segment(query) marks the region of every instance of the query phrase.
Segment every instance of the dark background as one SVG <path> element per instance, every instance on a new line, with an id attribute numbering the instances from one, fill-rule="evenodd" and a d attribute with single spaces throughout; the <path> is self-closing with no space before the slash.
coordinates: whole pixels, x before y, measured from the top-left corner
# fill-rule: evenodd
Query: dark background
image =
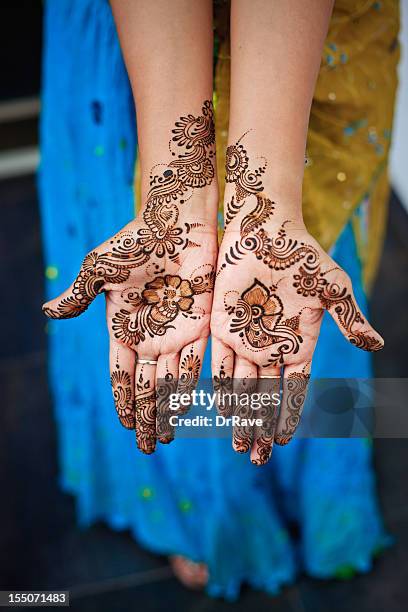
<path id="1" fill-rule="evenodd" d="M 297 584 L 284 590 L 278 598 L 244 589 L 240 601 L 233 604 L 211 599 L 203 594 L 187 591 L 174 578 L 166 560 L 141 550 L 127 532 L 117 533 L 100 524 L 82 532 L 76 525 L 74 500 L 58 490 L 56 435 L 47 383 L 46 321 L 41 312 L 44 290 L 44 274 L 35 173 L 27 170 L 11 178 L 0 178 L 1 227 L 0 240 L 0 257 L 2 341 L 0 345 L 0 474 L 1 492 L 0 515 L 0 590 L 70 589 L 73 610 L 106 612 L 142 609 L 147 612 L 174 609 L 198 611 L 227 610 L 284 610 L 288 612 L 334 612 L 347 610 L 401 612 L 407 610 L 408 522 L 408 442 L 404 440 L 375 440 L 374 447 L 381 503 L 387 528 L 395 538 L 394 546 L 377 559 L 371 572 L 346 581 L 337 580 L 321 581 L 301 577 Z M 41 21 L 41 2 L 27 0 L 8 4 L 0 23 L 0 37 L 6 66 L 0 79 L 0 165 L 7 156 L 37 145 L 38 115 L 5 121 L 1 119 L 1 107 L 11 101 L 40 95 Z M 392 195 L 385 248 L 372 300 L 372 321 L 386 339 L 385 349 L 374 356 L 376 377 L 406 377 L 408 373 L 408 347 L 405 339 L 408 326 L 408 284 L 406 271 L 408 260 L 408 215 L 396 196 Z"/>

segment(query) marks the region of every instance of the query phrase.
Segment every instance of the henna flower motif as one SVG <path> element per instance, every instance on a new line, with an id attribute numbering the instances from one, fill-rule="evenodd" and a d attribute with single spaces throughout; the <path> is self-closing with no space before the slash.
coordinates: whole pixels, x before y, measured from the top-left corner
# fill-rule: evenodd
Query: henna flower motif
<path id="1" fill-rule="evenodd" d="M 311 272 L 307 271 L 302 265 L 299 269 L 299 273 L 294 275 L 294 281 L 293 286 L 297 289 L 297 293 L 306 297 L 314 297 L 320 293 L 327 283 L 320 272 L 320 266 L 315 271 Z"/>
<path id="2" fill-rule="evenodd" d="M 143 228 L 138 231 L 139 238 L 139 242 L 146 254 L 150 254 L 155 251 L 156 256 L 161 258 L 167 253 L 170 255 L 175 252 L 175 246 L 183 244 L 183 239 L 179 236 L 182 232 L 182 228 L 167 227 L 162 230 L 154 231 L 149 228 Z"/>
<path id="3" fill-rule="evenodd" d="M 245 334 L 247 340 L 252 347 L 261 349 L 272 344 L 279 340 L 273 333 L 283 314 L 283 306 L 281 301 L 277 295 L 271 293 L 266 286 L 255 278 L 253 285 L 243 293 L 241 297 L 238 301 L 235 310 L 235 315 L 231 322 L 231 332 L 240 332 L 241 337 Z"/>
<path id="4" fill-rule="evenodd" d="M 180 311 L 189 312 L 194 301 L 193 297 L 193 290 L 189 281 L 178 276 L 166 275 L 163 277 L 158 277 L 152 281 L 146 284 L 145 288 L 142 293 L 142 298 L 147 304 L 152 305 L 151 316 L 156 323 L 160 324 L 164 324 L 174 319 Z"/>
<path id="5" fill-rule="evenodd" d="M 180 163 L 174 162 L 173 166 L 179 166 L 178 175 L 179 180 L 185 185 L 189 187 L 196 188 L 204 187 L 206 185 L 210 185 L 213 179 L 215 174 L 213 165 L 209 159 L 206 158 L 187 165 L 182 159 Z"/>
<path id="6" fill-rule="evenodd" d="M 215 140 L 215 131 L 213 117 L 212 104 L 208 103 L 203 106 L 203 115 L 196 117 L 190 114 L 179 119 L 175 124 L 175 127 L 172 131 L 173 135 L 173 141 L 177 142 L 179 146 L 185 146 L 188 150 L 195 146 L 200 145 L 207 147 L 213 144 Z"/>
<path id="7" fill-rule="evenodd" d="M 225 369 L 223 365 L 221 365 L 219 375 L 214 375 L 213 379 L 213 383 L 214 391 L 221 393 L 227 392 L 231 392 L 233 387 L 231 377 L 226 374 Z"/>
<path id="8" fill-rule="evenodd" d="M 248 165 L 248 159 L 247 154 L 245 150 L 242 145 L 229 145 L 226 151 L 226 182 L 233 182 L 238 181 L 243 172 L 247 169 Z"/>

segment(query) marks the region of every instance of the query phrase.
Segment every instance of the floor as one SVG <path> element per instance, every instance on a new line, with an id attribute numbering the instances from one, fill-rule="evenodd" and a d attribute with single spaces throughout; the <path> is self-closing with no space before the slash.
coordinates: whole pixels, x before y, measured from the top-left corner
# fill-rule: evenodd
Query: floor
<path id="1" fill-rule="evenodd" d="M 388 529 L 396 538 L 395 546 L 376 561 L 373 572 L 347 581 L 334 580 L 323 582 L 304 577 L 276 598 L 245 589 L 239 602 L 233 604 L 211 599 L 203 594 L 187 591 L 173 577 L 165 559 L 156 557 L 140 549 L 127 533 L 118 534 L 99 524 L 84 532 L 76 528 L 73 499 L 58 491 L 55 433 L 47 388 L 45 322 L 40 310 L 43 294 L 43 272 L 38 213 L 33 176 L 0 182 L 3 234 L 1 240 L 2 292 L 1 313 L 3 340 L 0 346 L 0 385 L 3 401 L 0 416 L 0 480 L 3 492 L 0 507 L 0 589 L 70 589 L 73 611 L 110 612 L 142 609 L 146 612 L 173 609 L 196 612 L 249 609 L 292 612 L 334 612 L 347 610 L 400 612 L 407 609 L 408 589 L 406 585 L 408 558 L 408 440 L 376 440 L 375 451 L 381 501 Z M 388 235 L 378 282 L 374 293 L 372 318 L 387 339 L 386 348 L 376 356 L 376 376 L 407 377 L 408 361 L 408 345 L 404 345 L 402 330 L 407 331 L 408 282 L 403 273 L 408 261 L 407 232 L 408 218 L 397 201 L 393 197 Z"/>

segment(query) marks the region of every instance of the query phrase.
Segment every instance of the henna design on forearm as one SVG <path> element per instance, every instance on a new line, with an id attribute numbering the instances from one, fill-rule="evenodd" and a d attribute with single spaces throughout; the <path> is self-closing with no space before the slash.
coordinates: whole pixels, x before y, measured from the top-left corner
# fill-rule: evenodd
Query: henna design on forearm
<path id="1" fill-rule="evenodd" d="M 171 259 L 177 260 L 175 246 L 183 244 L 185 240 L 181 236 L 183 229 L 176 227 L 179 215 L 178 207 L 174 205 L 176 201 L 182 205 L 190 198 L 194 189 L 201 188 L 210 185 L 215 175 L 213 161 L 214 153 L 215 133 L 212 102 L 205 101 L 202 108 L 202 115 L 196 117 L 190 114 L 177 121 L 173 130 L 172 142 L 182 149 L 177 158 L 166 165 L 166 169 L 160 174 L 150 174 L 150 188 L 143 217 L 147 228 L 139 230 L 140 244 L 146 252 L 154 252 L 159 257 L 163 257 L 167 252 Z M 173 157 L 177 156 L 168 145 Z"/>
<path id="2" fill-rule="evenodd" d="M 254 170 L 249 170 L 249 157 L 241 142 L 247 133 L 247 131 L 236 143 L 227 147 L 226 154 L 226 173 L 225 182 L 234 184 L 236 201 L 235 208 L 240 209 L 239 204 L 249 196 L 258 194 L 263 191 L 263 186 L 261 178 L 266 169 L 267 164 L 264 158 L 264 164 Z M 232 211 L 227 209 L 226 225 L 235 215 Z"/>
<path id="3" fill-rule="evenodd" d="M 173 159 L 167 164 L 157 164 L 166 167 L 160 174 L 150 173 L 150 189 L 142 215 L 143 220 L 146 226 L 139 229 L 136 235 L 132 232 L 122 231 L 110 241 L 111 249 L 105 253 L 93 252 L 86 256 L 74 285 L 72 295 L 60 301 L 56 309 L 45 308 L 44 313 L 51 318 L 70 318 L 78 316 L 85 311 L 96 296 L 111 284 L 120 284 L 129 279 L 130 270 L 146 264 L 153 255 L 159 258 L 168 255 L 171 261 L 179 263 L 179 249 L 190 248 L 201 246 L 187 236 L 192 230 L 203 225 L 199 223 L 185 223 L 183 228 L 177 226 L 179 215 L 179 206 L 184 204 L 192 197 L 194 190 L 210 185 L 215 175 L 213 159 L 215 155 L 215 134 L 212 102 L 205 101 L 202 108 L 202 115 L 196 116 L 190 114 L 179 119 L 172 131 L 173 136 L 169 146 Z M 178 156 L 171 148 L 171 142 L 179 149 Z"/>

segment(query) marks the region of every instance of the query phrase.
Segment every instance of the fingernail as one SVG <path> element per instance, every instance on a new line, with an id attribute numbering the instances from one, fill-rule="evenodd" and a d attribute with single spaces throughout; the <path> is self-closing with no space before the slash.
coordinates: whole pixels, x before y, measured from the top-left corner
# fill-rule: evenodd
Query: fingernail
<path id="1" fill-rule="evenodd" d="M 155 450 L 156 444 L 156 439 L 152 437 L 137 437 L 137 446 L 141 452 L 142 452 L 147 455 L 148 455 L 152 454 Z"/>
<path id="2" fill-rule="evenodd" d="M 127 429 L 128 430 L 133 430 L 135 426 L 135 420 L 130 418 L 122 417 L 121 419 L 119 416 L 119 421 L 123 427 Z"/>
<path id="3" fill-rule="evenodd" d="M 174 437 L 170 437 L 171 436 L 167 437 L 160 437 L 158 438 L 160 443 L 165 444 L 170 444 L 173 440 L 174 442 Z"/>
<path id="4" fill-rule="evenodd" d="M 276 444 L 283 446 L 287 445 L 292 439 L 293 436 L 279 436 L 281 437 L 276 437 L 275 440 Z"/>

